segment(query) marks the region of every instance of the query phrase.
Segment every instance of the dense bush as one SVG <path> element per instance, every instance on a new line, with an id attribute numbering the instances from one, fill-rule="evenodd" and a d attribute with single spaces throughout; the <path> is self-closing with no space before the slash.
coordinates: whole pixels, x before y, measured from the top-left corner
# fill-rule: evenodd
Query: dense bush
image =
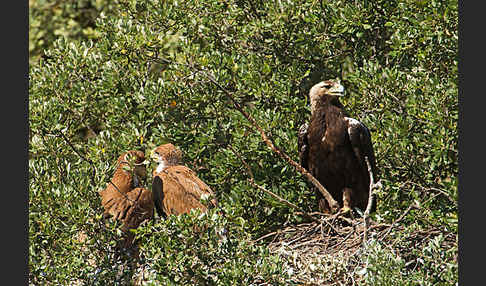
<path id="1" fill-rule="evenodd" d="M 72 41 L 79 40 L 96 39 L 101 35 L 97 29 L 95 24 L 97 19 L 101 12 L 108 14 L 113 13 L 115 6 L 111 4 L 111 1 L 99 0 L 74 0 L 61 1 L 29 0 L 29 61 L 31 65 L 38 61 L 39 57 L 44 56 L 44 50 L 52 47 L 54 40 L 59 37 L 64 37 Z"/>
<path id="2" fill-rule="evenodd" d="M 423 264 L 412 269 L 401 259 L 385 261 L 392 251 L 377 244 L 366 257 L 369 267 L 367 282 L 388 281 L 423 284 L 441 282 L 453 284 L 457 279 L 457 127 L 458 111 L 457 88 L 457 3 L 453 1 L 176 1 L 119 1 L 69 1 L 50 3 L 35 0 L 30 3 L 30 40 L 31 64 L 29 74 L 29 281 L 33 284 L 69 284 L 78 281 L 90 284 L 119 280 L 129 268 L 122 261 L 114 262 L 112 248 L 118 235 L 114 222 L 107 227 L 100 222 L 101 207 L 97 191 L 104 188 L 112 173 L 117 155 L 128 149 L 148 149 L 165 142 L 172 142 L 183 150 L 185 164 L 194 169 L 215 191 L 227 217 L 187 216 L 149 223 L 139 230 L 142 251 L 154 274 L 150 279 L 167 283 L 251 284 L 260 281 L 288 284 L 293 281 L 276 256 L 251 241 L 271 231 L 303 220 L 292 210 L 248 184 L 249 176 L 238 155 L 251 166 L 256 183 L 307 210 L 315 209 L 314 196 L 307 188 L 306 180 L 270 150 L 248 122 L 233 106 L 222 89 L 229 91 L 271 136 L 277 146 L 297 161 L 297 128 L 310 117 L 307 94 L 311 86 L 321 80 L 339 77 L 348 91 L 343 103 L 348 111 L 371 128 L 383 189 L 377 194 L 378 208 L 373 220 L 392 223 L 412 204 L 416 205 L 401 222 L 405 230 L 393 233 L 397 247 L 416 248 L 408 239 L 414 231 L 431 227 L 456 235 L 456 245 L 446 250 L 437 236 L 428 237 L 430 255 L 417 249 L 414 257 Z M 185 228 L 202 220 L 227 226 L 231 239 L 224 243 L 214 240 L 210 229 L 207 234 L 194 236 Z M 220 86 L 211 82 L 207 74 L 213 74 Z M 442 263 L 447 264 L 448 271 L 442 271 Z"/>

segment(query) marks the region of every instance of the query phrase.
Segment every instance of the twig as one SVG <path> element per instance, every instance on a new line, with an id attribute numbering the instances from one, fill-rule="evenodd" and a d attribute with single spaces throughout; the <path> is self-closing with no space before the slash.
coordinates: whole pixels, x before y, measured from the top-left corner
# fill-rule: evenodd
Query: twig
<path id="1" fill-rule="evenodd" d="M 59 130 L 59 132 L 61 136 L 72 149 L 75 153 L 90 164 L 93 169 L 93 173 L 91 178 L 93 185 L 95 185 L 95 181 L 94 180 L 96 173 L 96 168 L 94 164 L 91 160 L 87 158 L 77 150 L 65 135 L 62 131 Z M 116 190 L 128 200 L 134 203 L 138 203 L 127 197 L 126 194 L 120 191 L 118 187 L 110 180 L 109 183 L 114 186 Z"/>
<path id="2" fill-rule="evenodd" d="M 334 223 L 335 220 L 339 218 L 340 219 L 351 225 L 354 225 L 355 223 L 355 221 L 344 216 L 342 212 L 339 212 L 331 216 L 324 218 L 324 220 L 329 221 L 331 221 L 331 223 Z"/>
<path id="3" fill-rule="evenodd" d="M 125 193 L 121 192 L 118 188 L 112 181 L 111 179 L 108 183 L 109 183 L 113 186 L 114 186 L 117 191 L 127 200 L 135 204 L 135 206 L 138 206 L 138 201 L 131 200 Z"/>
<path id="4" fill-rule="evenodd" d="M 350 231 L 348 235 L 341 241 L 337 244 L 332 247 L 336 249 L 337 249 L 337 247 L 341 245 L 347 240 L 348 240 L 351 235 L 354 234 L 355 230 L 353 228 L 353 231 Z"/>
<path id="5" fill-rule="evenodd" d="M 276 147 L 272 141 L 266 134 L 263 129 L 259 126 L 253 117 L 242 108 L 240 104 L 236 101 L 232 94 L 217 81 L 212 74 L 206 72 L 202 73 L 225 94 L 230 100 L 233 104 L 236 109 L 245 117 L 260 134 L 263 140 L 269 148 L 273 151 L 288 163 L 294 167 L 312 183 L 321 192 L 324 197 L 328 202 L 330 206 L 332 211 L 335 212 L 339 209 L 339 205 L 332 197 L 329 193 L 322 185 L 318 180 L 299 164 L 290 158 L 290 157 L 277 147 Z"/>
<path id="6" fill-rule="evenodd" d="M 374 175 L 372 170 L 371 165 L 367 156 L 365 156 L 365 159 L 367 166 L 370 179 L 369 192 L 368 204 L 363 216 L 364 227 L 363 236 L 363 243 L 367 243 L 367 232 L 369 225 L 369 215 L 371 210 L 372 204 L 374 197 L 374 189 L 380 188 L 382 187 L 381 180 L 376 183 L 374 181 Z"/>
<path id="7" fill-rule="evenodd" d="M 320 246 L 323 244 L 321 243 L 319 243 L 318 240 L 314 239 L 313 240 L 309 240 L 296 245 L 290 248 L 293 249 L 293 250 L 303 246 L 311 244 L 311 245 L 315 245 Z"/>
<path id="8" fill-rule="evenodd" d="M 312 216 L 298 207 L 298 206 L 281 197 L 274 193 L 255 183 L 253 173 L 249 165 L 248 164 L 238 152 L 230 145 L 226 146 L 230 150 L 238 157 L 245 167 L 247 172 L 249 176 L 248 180 L 252 186 L 268 194 L 279 201 L 280 202 L 292 208 L 297 210 L 301 213 L 306 217 L 311 219 L 314 221 L 320 222 L 320 220 Z"/>
<path id="9" fill-rule="evenodd" d="M 290 245 L 305 238 L 305 236 L 303 235 L 298 235 L 298 236 L 290 241 L 285 243 L 285 245 L 290 247 Z"/>
<path id="10" fill-rule="evenodd" d="M 259 238 L 253 241 L 253 243 L 255 243 L 259 241 L 274 235 L 276 235 L 282 232 L 280 231 L 276 231 L 274 232 L 273 232 L 266 234 Z"/>
<path id="11" fill-rule="evenodd" d="M 411 181 L 408 181 L 404 183 L 407 184 L 409 184 L 417 186 L 423 189 L 424 190 L 430 190 L 437 191 L 446 197 L 453 203 L 456 205 L 457 205 L 457 201 L 452 198 L 447 192 L 441 189 L 432 187 L 427 187 L 423 186 Z"/>
<path id="12" fill-rule="evenodd" d="M 89 159 L 87 158 L 76 149 L 70 141 L 60 129 L 59 132 L 59 133 L 61 136 L 71 148 L 74 152 L 84 160 L 90 164 L 93 170 L 92 176 L 91 177 L 91 181 L 94 186 L 95 184 L 96 168 L 94 163 Z"/>
<path id="13" fill-rule="evenodd" d="M 381 237 L 382 240 L 387 236 L 393 227 L 405 217 L 412 208 L 416 208 L 417 206 L 415 204 L 411 204 L 399 218 L 392 223 Z"/>
<path id="14" fill-rule="evenodd" d="M 337 233 L 339 233 L 339 231 L 330 223 L 326 220 L 323 220 L 331 229 Z"/>

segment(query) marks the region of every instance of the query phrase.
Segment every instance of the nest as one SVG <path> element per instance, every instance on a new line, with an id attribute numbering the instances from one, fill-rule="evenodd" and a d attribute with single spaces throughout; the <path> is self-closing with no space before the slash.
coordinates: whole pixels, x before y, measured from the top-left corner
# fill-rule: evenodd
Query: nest
<path id="1" fill-rule="evenodd" d="M 367 262 L 367 246 L 372 240 L 381 242 L 394 253 L 407 260 L 412 267 L 417 257 L 411 254 L 412 249 L 395 247 L 396 239 L 392 234 L 405 229 L 398 224 L 404 215 L 391 224 L 370 222 L 365 225 L 363 218 L 353 219 L 342 216 L 330 216 L 314 221 L 286 227 L 261 237 L 257 241 L 267 240 L 270 253 L 276 254 L 282 259 L 285 270 L 290 276 L 292 281 L 301 285 L 351 285 L 362 284 L 365 278 Z M 414 248 L 418 249 L 436 235 L 444 234 L 443 230 L 433 228 L 428 230 L 416 231 L 408 234 L 415 242 Z M 447 232 L 444 247 L 457 246 L 457 236 L 453 233 Z"/>

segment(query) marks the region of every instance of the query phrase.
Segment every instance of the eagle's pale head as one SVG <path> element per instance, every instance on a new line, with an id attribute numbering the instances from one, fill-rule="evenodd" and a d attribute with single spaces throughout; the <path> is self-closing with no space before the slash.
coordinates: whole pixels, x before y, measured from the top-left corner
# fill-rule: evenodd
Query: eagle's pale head
<path id="1" fill-rule="evenodd" d="M 136 150 L 130 150 L 120 155 L 118 159 L 118 166 L 124 169 L 127 168 L 134 171 L 133 172 L 133 173 L 140 178 L 146 178 L 147 173 L 145 164 L 146 164 L 144 152 Z"/>
<path id="2" fill-rule="evenodd" d="M 159 172 L 169 166 L 178 165 L 181 163 L 182 157 L 182 152 L 172 144 L 168 143 L 157 147 L 152 151 L 150 156 L 155 162 L 159 164 L 155 172 Z"/>
<path id="3" fill-rule="evenodd" d="M 326 80 L 318 83 L 313 86 L 310 90 L 309 94 L 311 106 L 311 111 L 315 110 L 317 103 L 325 99 L 334 98 L 344 96 L 344 87 L 340 84 L 339 79 L 335 80 Z"/>

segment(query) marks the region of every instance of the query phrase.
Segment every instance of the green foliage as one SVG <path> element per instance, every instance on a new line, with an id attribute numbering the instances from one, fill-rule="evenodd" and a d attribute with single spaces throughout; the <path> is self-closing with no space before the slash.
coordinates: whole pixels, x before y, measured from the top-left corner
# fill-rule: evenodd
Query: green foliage
<path id="1" fill-rule="evenodd" d="M 153 234 L 142 239 L 145 256 L 157 274 L 153 279 L 171 284 L 208 282 L 210 278 L 216 285 L 249 284 L 257 277 L 275 283 L 289 283 L 277 259 L 260 246 L 250 244 L 251 240 L 287 224 L 301 221 L 292 210 L 250 186 L 244 165 L 228 146 L 238 151 L 251 168 L 256 182 L 306 210 L 315 210 L 314 195 L 307 188 L 306 180 L 271 151 L 218 87 L 209 80 L 205 73 L 211 72 L 221 86 L 230 91 L 271 137 L 276 145 L 297 161 L 297 128 L 309 118 L 307 93 L 311 86 L 321 80 L 340 77 L 349 95 L 342 101 L 352 116 L 361 120 L 370 128 L 384 189 L 378 194 L 378 210 L 374 220 L 388 223 L 397 219 L 410 204 L 416 203 L 422 211 L 411 211 L 402 222 L 410 226 L 403 235 L 430 225 L 457 234 L 457 127 L 458 111 L 457 88 L 457 3 L 453 1 L 196 1 L 67 1 L 51 3 L 30 1 L 29 142 L 29 280 L 35 284 L 68 284 L 78 279 L 90 284 L 119 279 L 124 265 L 114 263 L 111 240 L 117 237 L 114 224 L 107 228 L 98 222 L 101 208 L 97 191 L 105 187 L 113 172 L 114 162 L 121 152 L 132 149 L 146 149 L 170 141 L 184 151 L 184 162 L 212 187 L 226 215 L 225 223 L 231 235 L 230 241 L 221 247 L 209 233 L 193 238 L 188 231 L 191 225 L 205 220 L 213 228 L 211 219 L 185 216 L 155 223 L 141 230 Z M 416 281 L 428 281 L 430 272 L 441 271 L 436 256 L 442 248 L 433 246 L 420 269 L 410 272 Z M 377 276 L 381 267 L 402 269 L 405 262 L 399 260 L 382 261 L 379 253 L 368 256 Z M 457 268 L 451 267 L 443 277 L 452 284 L 457 280 Z M 79 244 L 75 239 L 81 231 L 90 238 Z M 450 251 L 457 254 L 457 245 Z M 96 262 L 91 266 L 88 257 Z"/>
<path id="2" fill-rule="evenodd" d="M 367 258 L 367 268 L 359 274 L 365 274 L 365 281 L 370 285 L 450 285 L 452 281 L 457 281 L 457 263 L 449 263 L 452 255 L 451 251 L 444 251 L 444 246 L 441 245 L 443 237 L 437 235 L 434 239 L 430 240 L 426 246 L 420 251 L 422 252 L 414 264 L 408 263 L 401 257 L 377 241 L 372 242 L 369 247 L 366 254 Z"/>
<path id="3" fill-rule="evenodd" d="M 229 223 L 225 218 L 217 214 L 214 209 L 205 214 L 201 215 L 199 211 L 194 211 L 189 215 L 173 216 L 166 220 L 149 228 L 141 228 L 136 232 L 140 237 L 146 257 L 145 264 L 148 270 L 147 281 L 158 281 L 165 285 L 248 285 L 260 280 L 277 285 L 287 285 L 288 277 L 283 276 L 279 257 L 270 255 L 268 249 L 262 246 L 254 245 L 242 226 L 245 222 L 241 220 L 234 224 Z M 224 227 L 230 228 L 231 232 L 225 237 L 218 235 Z"/>
<path id="4" fill-rule="evenodd" d="M 110 1 L 102 0 L 66 0 L 68 1 L 29 0 L 29 50 L 30 64 L 35 63 L 43 53 L 44 50 L 52 47 L 53 42 L 59 37 L 66 38 L 70 40 L 81 40 L 96 39 L 100 37 L 100 32 L 95 26 L 96 18 L 102 13 L 109 14 L 114 13 L 114 7 Z"/>

